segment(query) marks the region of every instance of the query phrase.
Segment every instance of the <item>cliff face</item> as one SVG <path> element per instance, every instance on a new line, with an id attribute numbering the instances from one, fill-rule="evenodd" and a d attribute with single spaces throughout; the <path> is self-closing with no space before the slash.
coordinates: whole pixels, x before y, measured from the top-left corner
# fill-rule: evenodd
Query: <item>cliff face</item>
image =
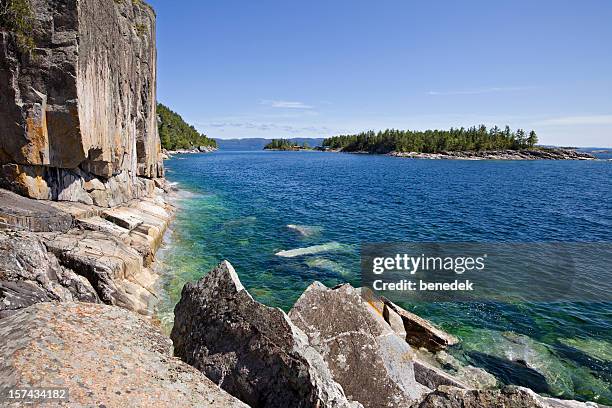
<path id="1" fill-rule="evenodd" d="M 30 53 L 20 50 L 14 35 L 8 30 L 0 31 L 0 184 L 31 198 L 76 201 L 103 206 L 113 206 L 133 198 L 149 194 L 153 189 L 152 178 L 164 176 L 157 130 L 155 85 L 156 78 L 155 14 L 149 6 L 138 0 L 30 0 L 34 17 L 31 34 L 35 47 Z"/>

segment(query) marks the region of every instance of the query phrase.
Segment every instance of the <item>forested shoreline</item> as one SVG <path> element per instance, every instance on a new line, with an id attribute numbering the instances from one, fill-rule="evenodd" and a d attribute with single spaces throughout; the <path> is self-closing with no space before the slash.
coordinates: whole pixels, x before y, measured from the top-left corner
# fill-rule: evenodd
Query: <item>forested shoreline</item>
<path id="1" fill-rule="evenodd" d="M 284 139 L 274 139 L 270 142 L 264 146 L 264 150 L 307 150 L 311 147 L 305 142 L 301 145 L 288 139 Z"/>
<path id="2" fill-rule="evenodd" d="M 449 151 L 521 150 L 534 148 L 538 142 L 537 134 L 532 130 L 528 133 L 522 129 L 512 130 L 507 125 L 503 130 L 496 126 L 489 129 L 484 125 L 467 128 L 452 128 L 448 130 L 433 130 L 417 131 L 389 129 L 377 132 L 369 131 L 351 135 L 342 135 L 326 138 L 323 142 L 323 148 L 352 152 L 363 152 L 384 154 L 392 152 L 405 152 L 436 153 Z"/>
<path id="3" fill-rule="evenodd" d="M 180 115 L 159 102 L 157 105 L 158 125 L 159 134 L 162 148 L 167 150 L 190 149 L 198 148 L 202 146 L 206 147 L 217 148 L 217 143 L 214 139 L 210 138 L 205 135 L 198 132 L 195 127 L 186 123 Z"/>

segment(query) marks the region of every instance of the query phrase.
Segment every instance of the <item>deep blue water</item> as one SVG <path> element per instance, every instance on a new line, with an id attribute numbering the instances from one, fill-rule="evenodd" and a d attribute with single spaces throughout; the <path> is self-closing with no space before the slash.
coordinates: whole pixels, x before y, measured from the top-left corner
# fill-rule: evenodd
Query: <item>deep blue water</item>
<path id="1" fill-rule="evenodd" d="M 399 241 L 503 242 L 561 241 L 566 242 L 612 241 L 612 161 L 467 161 L 402 159 L 383 156 L 303 152 L 218 152 L 209 154 L 179 155 L 166 162 L 168 177 L 188 193 L 178 203 L 180 207 L 170 244 L 161 257 L 165 268 L 164 284 L 168 295 L 161 307 L 162 320 L 168 322 L 184 281 L 198 279 L 222 259 L 229 259 L 253 296 L 264 303 L 288 310 L 300 294 L 315 279 L 329 286 L 347 281 L 359 286 L 359 249 L 361 243 Z M 530 366 L 545 374 L 546 386 L 538 391 L 553 395 L 612 403 L 612 308 L 610 304 L 484 304 L 403 305 L 460 337 L 463 344 L 452 353 L 472 364 L 485 366 L 509 383 L 521 383 L 496 360 L 500 358 L 527 359 Z M 274 256 L 277 251 L 337 242 L 336 251 L 294 258 Z M 303 236 L 287 227 L 288 223 L 308 227 L 311 235 Z"/>

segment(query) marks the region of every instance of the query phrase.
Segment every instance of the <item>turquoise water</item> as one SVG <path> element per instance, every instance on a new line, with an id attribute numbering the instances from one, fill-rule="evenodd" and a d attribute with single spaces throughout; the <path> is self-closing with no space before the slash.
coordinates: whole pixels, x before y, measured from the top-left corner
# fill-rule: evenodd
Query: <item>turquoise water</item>
<path id="1" fill-rule="evenodd" d="M 414 160 L 379 156 L 305 152 L 242 152 L 222 151 L 211 154 L 179 155 L 166 162 L 168 180 L 177 182 L 184 192 L 168 246 L 161 255 L 167 297 L 163 300 L 159 316 L 166 325 L 171 325 L 172 309 L 185 282 L 198 279 L 222 259 L 230 259 L 250 293 L 261 302 L 288 310 L 300 294 L 315 279 L 329 286 L 348 281 L 359 286 L 359 251 L 361 242 L 436 241 L 459 242 L 610 241 L 612 224 L 612 161 L 575 162 L 571 161 L 478 161 Z M 480 304 L 403 305 L 460 337 L 463 343 L 452 352 L 467 362 L 487 368 L 505 382 L 528 386 L 550 395 L 612 403 L 612 304 Z M 289 258 L 275 256 L 278 251 L 328 244 L 328 252 Z M 520 364 L 507 364 L 508 359 L 525 361 L 531 370 Z"/>

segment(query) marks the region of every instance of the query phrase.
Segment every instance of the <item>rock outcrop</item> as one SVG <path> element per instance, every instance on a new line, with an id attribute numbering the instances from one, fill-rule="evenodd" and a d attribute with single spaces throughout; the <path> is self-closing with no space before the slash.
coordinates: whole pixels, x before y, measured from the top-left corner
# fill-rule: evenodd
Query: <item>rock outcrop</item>
<path id="1" fill-rule="evenodd" d="M 61 266 L 53 254 L 48 253 L 43 241 L 35 234 L 28 232 L 0 232 L 0 318 L 5 317 L 20 309 L 39 302 L 58 301 L 72 301 L 77 300 L 95 303 L 99 302 L 98 295 L 88 280 L 69 269 Z"/>
<path id="2" fill-rule="evenodd" d="M 0 318 L 34 303 L 49 301 L 71 301 L 100 302 L 120 306 L 144 315 L 152 315 L 157 301 L 156 288 L 157 277 L 151 267 L 165 231 L 172 217 L 173 207 L 166 202 L 160 189 L 155 196 L 133 201 L 112 209 L 67 202 L 41 202 L 0 190 L 0 218 L 6 220 L 0 226 Z"/>
<path id="3" fill-rule="evenodd" d="M 309 345 L 306 335 L 293 324 L 282 310 L 265 306 L 255 301 L 243 287 L 230 262 L 224 261 L 198 282 L 185 284 L 180 301 L 175 308 L 175 321 L 171 336 L 174 343 L 175 355 L 201 371 L 226 391 L 253 407 L 281 408 L 290 407 L 357 407 L 361 405 L 348 402 L 340 386 L 333 379 L 320 354 Z"/>
<path id="4" fill-rule="evenodd" d="M 244 404 L 222 390 L 194 368 L 171 356 L 172 345 L 169 339 L 143 319 L 123 309 L 109 306 L 83 303 L 40 303 L 18 312 L 0 322 L 0 389 L 12 387 L 42 387 L 67 388 L 69 397 L 66 406 L 113 407 L 170 407 L 247 408 Z"/>
<path id="5" fill-rule="evenodd" d="M 348 397 L 360 402 L 366 407 L 378 408 L 407 406 L 429 390 L 415 380 L 413 361 L 414 353 L 404 339 L 396 335 L 379 314 L 364 301 L 358 290 L 347 284 L 330 290 L 320 283 L 316 282 L 309 286 L 296 303 L 289 314 L 293 322 L 307 334 L 311 343 L 322 355 L 329 367 L 335 380 L 342 385 Z"/>
<path id="6" fill-rule="evenodd" d="M 55 231 L 64 232 L 69 230 L 72 226 L 72 217 L 68 214 L 51 206 L 46 203 L 28 199 L 6 190 L 0 188 L 0 230 L 7 229 L 12 229 L 25 230 L 35 232 L 50 232 Z"/>
<path id="7" fill-rule="evenodd" d="M 33 17 L 31 32 L 27 33 L 35 46 L 29 51 L 19 48 L 16 34 L 0 26 L 0 185 L 31 198 L 81 202 L 106 207 L 115 206 L 135 198 L 150 195 L 154 188 L 152 178 L 163 176 L 156 116 L 156 70 L 155 15 L 152 9 L 140 0 L 30 0 Z"/>

